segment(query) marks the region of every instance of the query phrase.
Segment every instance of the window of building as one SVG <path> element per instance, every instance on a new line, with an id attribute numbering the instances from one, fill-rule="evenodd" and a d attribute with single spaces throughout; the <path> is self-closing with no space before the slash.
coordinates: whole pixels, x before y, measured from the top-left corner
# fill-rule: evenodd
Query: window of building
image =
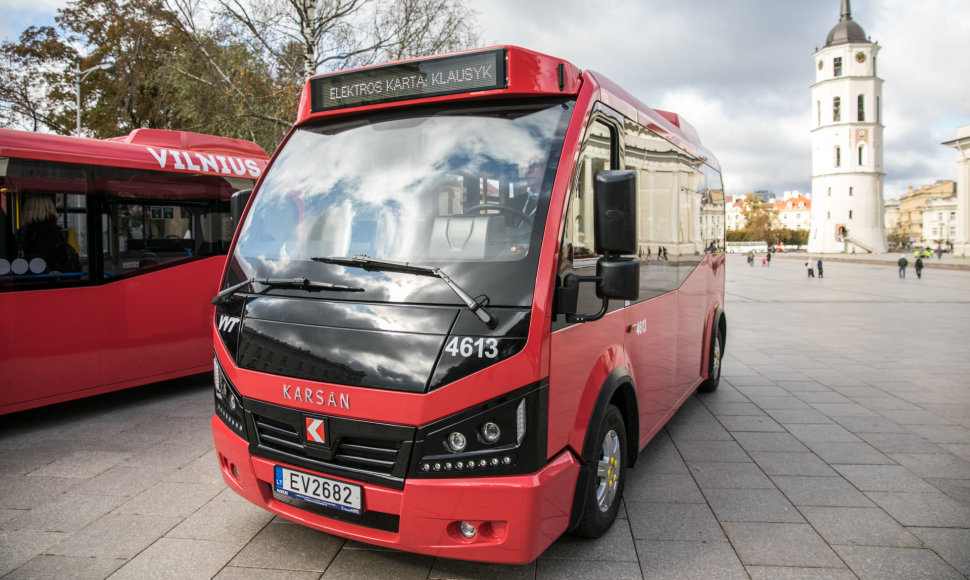
<path id="1" fill-rule="evenodd" d="M 864 144 L 858 147 L 858 163 L 861 167 L 866 164 L 866 153 Z"/>
<path id="2" fill-rule="evenodd" d="M 821 126 L 821 105 L 820 101 L 816 101 L 817 119 L 817 126 Z"/>
<path id="3" fill-rule="evenodd" d="M 849 210 L 848 215 L 849 219 L 851 220 L 853 217 L 853 211 L 851 210 Z"/>
<path id="4" fill-rule="evenodd" d="M 831 188 L 830 186 L 827 190 L 827 196 L 830 197 L 831 197 Z"/>
<path id="5" fill-rule="evenodd" d="M 833 122 L 841 122 L 841 101 L 840 97 L 833 97 Z"/>
<path id="6" fill-rule="evenodd" d="M 857 98 L 857 121 L 861 122 L 865 122 L 865 99 L 864 94 L 859 94 Z"/>
<path id="7" fill-rule="evenodd" d="M 831 213 L 832 212 L 828 211 L 826 216 L 826 219 L 831 219 Z"/>
<path id="8" fill-rule="evenodd" d="M 877 123 L 881 123 L 881 97 L 877 95 L 876 100 L 876 121 Z"/>
<path id="9" fill-rule="evenodd" d="M 849 196 L 853 196 L 854 194 L 854 188 L 850 186 L 849 189 Z"/>
<path id="10" fill-rule="evenodd" d="M 834 76 L 838 77 L 842 75 L 842 57 L 835 57 L 833 66 L 834 70 Z"/>
<path id="11" fill-rule="evenodd" d="M 838 145 L 835 148 L 835 159 L 834 166 L 837 167 L 841 167 L 841 149 Z"/>

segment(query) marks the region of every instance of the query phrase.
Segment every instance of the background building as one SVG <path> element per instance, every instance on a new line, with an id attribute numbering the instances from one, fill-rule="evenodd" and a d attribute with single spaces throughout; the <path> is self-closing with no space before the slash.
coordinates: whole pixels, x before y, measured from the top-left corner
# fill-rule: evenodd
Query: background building
<path id="1" fill-rule="evenodd" d="M 777 214 L 780 225 L 784 228 L 792 230 L 809 230 L 811 226 L 811 200 L 796 192 L 786 192 L 784 199 L 775 201 L 769 205 Z"/>
<path id="2" fill-rule="evenodd" d="M 883 80 L 877 77 L 876 64 L 879 45 L 868 40 L 861 26 L 852 20 L 849 0 L 842 0 L 840 21 L 829 33 L 824 47 L 815 53 L 816 82 L 812 87 L 813 119 L 815 127 L 812 131 L 812 223 L 808 247 L 811 252 L 832 253 L 861 251 L 886 252 L 888 248 L 883 218 L 883 126 L 881 122 L 881 91 Z"/>
<path id="3" fill-rule="evenodd" d="M 935 243 L 939 236 L 939 229 L 936 235 L 932 235 L 932 225 L 929 230 L 925 228 L 928 217 L 937 217 L 928 215 L 928 207 L 937 207 L 941 202 L 944 206 L 953 205 L 952 211 L 956 213 L 956 185 L 953 181 L 941 180 L 931 185 L 925 185 L 917 189 L 912 187 L 899 199 L 897 228 L 903 233 L 907 241 L 911 240 L 911 244 L 921 247 L 928 246 L 936 247 Z M 954 235 L 947 238 L 945 233 L 943 239 L 955 240 L 957 235 L 954 229 Z M 946 210 L 945 218 L 949 218 L 950 210 Z M 942 219 L 936 221 L 937 225 L 946 220 Z M 940 212 L 945 210 L 941 208 L 932 211 Z M 954 213 L 954 228 L 956 220 Z"/>
<path id="4" fill-rule="evenodd" d="M 966 125 L 958 129 L 958 139 L 943 144 L 956 150 L 957 158 L 957 193 L 956 234 L 953 242 L 955 255 L 965 256 L 970 254 L 970 125 Z"/>
<path id="5" fill-rule="evenodd" d="M 953 195 L 945 198 L 930 198 L 923 210 L 923 222 L 922 226 L 923 240 L 923 245 L 936 249 L 941 249 L 947 251 L 952 250 L 956 236 L 957 197 Z"/>

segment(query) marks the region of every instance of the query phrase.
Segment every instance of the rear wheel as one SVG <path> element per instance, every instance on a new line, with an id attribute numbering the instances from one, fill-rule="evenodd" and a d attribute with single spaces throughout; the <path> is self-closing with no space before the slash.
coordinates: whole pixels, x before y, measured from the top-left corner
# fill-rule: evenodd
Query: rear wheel
<path id="1" fill-rule="evenodd" d="M 626 433 L 623 418 L 616 406 L 610 405 L 603 417 L 598 428 L 596 439 L 599 443 L 594 461 L 595 473 L 584 492 L 583 515 L 575 531 L 579 535 L 595 538 L 600 536 L 608 530 L 616 519 L 625 483 L 625 459 L 627 455 Z"/>
<path id="2" fill-rule="evenodd" d="M 711 345 L 709 365 L 709 377 L 697 388 L 701 392 L 712 392 L 716 390 L 720 383 L 723 352 L 723 336 L 719 327 L 715 331 L 711 341 Z"/>

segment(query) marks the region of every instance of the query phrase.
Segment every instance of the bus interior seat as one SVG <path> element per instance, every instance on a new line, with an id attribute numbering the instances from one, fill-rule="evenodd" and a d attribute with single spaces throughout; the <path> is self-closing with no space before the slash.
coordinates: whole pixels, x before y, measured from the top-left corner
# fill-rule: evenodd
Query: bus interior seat
<path id="1" fill-rule="evenodd" d="M 467 260 L 484 259 L 500 251 L 508 243 L 505 239 L 505 218 L 500 215 L 454 215 L 435 218 L 430 241 L 429 254 L 430 259 L 456 259 Z"/>

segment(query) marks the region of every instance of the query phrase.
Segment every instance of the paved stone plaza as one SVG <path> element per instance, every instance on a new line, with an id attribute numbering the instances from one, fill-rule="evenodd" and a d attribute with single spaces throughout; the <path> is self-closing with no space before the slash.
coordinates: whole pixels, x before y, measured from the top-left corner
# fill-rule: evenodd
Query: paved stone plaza
<path id="1" fill-rule="evenodd" d="M 377 549 L 320 533 L 269 515 L 227 491 L 220 478 L 208 424 L 213 409 L 208 376 L 203 376 L 0 418 L 0 576 L 7 578 L 484 578 L 881 578 L 964 578 L 970 570 L 970 270 L 929 267 L 919 281 L 911 267 L 902 281 L 893 262 L 850 263 L 826 260 L 823 279 L 807 279 L 803 256 L 779 256 L 766 268 L 733 255 L 728 257 L 728 339 L 723 381 L 717 393 L 692 397 L 643 453 L 629 481 L 620 520 L 605 537 L 594 541 L 564 536 L 531 565 L 519 566 L 484 565 Z"/>

